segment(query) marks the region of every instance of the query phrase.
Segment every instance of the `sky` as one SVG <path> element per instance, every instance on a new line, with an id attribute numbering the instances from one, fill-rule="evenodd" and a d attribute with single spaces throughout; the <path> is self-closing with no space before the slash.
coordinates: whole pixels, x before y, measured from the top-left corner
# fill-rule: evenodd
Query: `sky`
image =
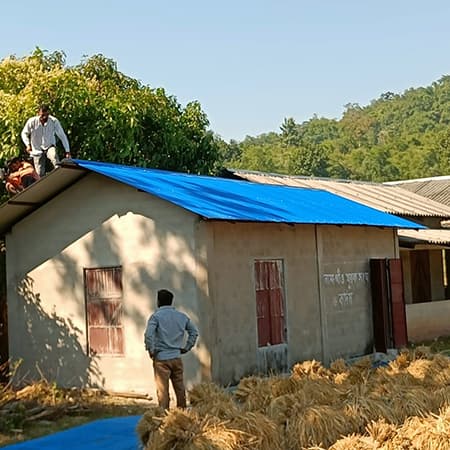
<path id="1" fill-rule="evenodd" d="M 450 72 L 450 2 L 446 0 L 308 0 L 229 0 L 225 1 L 203 0 L 116 0 L 38 1 L 3 1 L 0 10 L 0 60 L 12 54 L 18 57 L 28 56 L 37 46 L 50 52 L 57 50 L 64 51 L 68 65 L 79 64 L 85 57 L 100 53 L 116 61 L 120 71 L 152 87 L 162 87 L 182 104 L 195 100 L 200 102 L 210 121 L 210 128 L 227 141 L 279 130 L 284 118 L 292 117 L 298 123 L 308 120 L 315 114 L 320 117 L 340 118 L 347 103 L 358 103 L 363 106 L 387 91 L 400 93 L 410 88 L 428 85 Z"/>

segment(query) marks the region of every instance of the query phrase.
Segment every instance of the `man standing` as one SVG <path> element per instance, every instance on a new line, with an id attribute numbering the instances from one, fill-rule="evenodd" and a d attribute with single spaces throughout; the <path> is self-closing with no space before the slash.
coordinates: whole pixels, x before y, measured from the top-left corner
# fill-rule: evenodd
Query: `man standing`
<path id="1" fill-rule="evenodd" d="M 45 171 L 46 159 L 49 158 L 54 168 L 59 161 L 55 146 L 56 142 L 55 135 L 60 139 L 65 150 L 65 158 L 71 158 L 70 149 L 67 137 L 59 121 L 54 117 L 49 114 L 49 107 L 46 105 L 39 106 L 38 115 L 29 119 L 26 123 L 22 131 L 21 136 L 27 151 L 33 158 L 35 169 L 40 177 L 45 176 Z"/>
<path id="2" fill-rule="evenodd" d="M 198 336 L 198 330 L 187 315 L 178 311 L 172 306 L 173 296 L 172 292 L 162 289 L 157 292 L 157 311 L 149 318 L 145 334 L 145 346 L 153 362 L 154 373 L 157 391 L 158 403 L 164 409 L 169 409 L 169 378 L 176 394 L 177 407 L 186 408 L 186 397 L 183 376 L 183 366 L 181 355 L 189 351 L 194 345 Z M 185 343 L 185 335 L 187 331 L 187 339 Z"/>

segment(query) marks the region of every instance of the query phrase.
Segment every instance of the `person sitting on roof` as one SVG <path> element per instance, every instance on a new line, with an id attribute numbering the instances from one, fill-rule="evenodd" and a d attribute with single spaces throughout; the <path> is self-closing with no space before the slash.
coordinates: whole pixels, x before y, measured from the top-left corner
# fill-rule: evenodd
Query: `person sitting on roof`
<path id="1" fill-rule="evenodd" d="M 19 157 L 15 157 L 10 160 L 7 164 L 6 186 L 6 190 L 11 194 L 16 194 L 29 186 L 39 179 L 39 177 L 32 164 L 26 161 Z"/>

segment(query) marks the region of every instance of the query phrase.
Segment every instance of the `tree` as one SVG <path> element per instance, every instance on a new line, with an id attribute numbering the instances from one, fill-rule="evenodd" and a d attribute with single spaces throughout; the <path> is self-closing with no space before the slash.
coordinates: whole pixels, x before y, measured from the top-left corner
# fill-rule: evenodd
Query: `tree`
<path id="1" fill-rule="evenodd" d="M 290 162 L 289 169 L 290 173 L 299 175 L 310 176 L 326 177 L 329 175 L 327 170 L 328 164 L 328 152 L 325 147 L 318 145 L 307 144 L 297 148 Z"/>
<path id="2" fill-rule="evenodd" d="M 285 118 L 281 126 L 280 125 L 281 135 L 284 143 L 288 145 L 294 145 L 292 146 L 298 145 L 299 141 L 298 130 L 298 125 L 293 118 Z"/>
<path id="3" fill-rule="evenodd" d="M 36 48 L 35 53 L 23 58 L 7 57 L 0 62 L 0 105 L 2 112 L 0 123 L 0 161 L 19 153 L 24 147 L 20 139 L 20 132 L 27 118 L 35 114 L 39 104 L 46 103 L 60 120 L 68 135 L 73 157 L 197 173 L 210 173 L 215 167 L 218 156 L 218 145 L 213 135 L 208 129 L 209 121 L 198 102 L 188 103 L 183 109 L 174 96 L 167 95 L 163 88 L 154 89 L 118 71 L 116 63 L 102 55 L 95 55 L 72 67 L 66 66 L 64 52 L 48 53 Z"/>

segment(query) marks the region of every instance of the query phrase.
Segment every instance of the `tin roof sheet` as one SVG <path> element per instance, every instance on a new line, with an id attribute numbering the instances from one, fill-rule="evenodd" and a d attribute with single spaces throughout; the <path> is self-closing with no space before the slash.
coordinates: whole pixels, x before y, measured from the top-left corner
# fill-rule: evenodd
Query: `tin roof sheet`
<path id="1" fill-rule="evenodd" d="M 242 179 L 258 183 L 272 184 L 323 189 L 351 200 L 356 201 L 376 209 L 393 214 L 412 217 L 427 217 L 450 218 L 450 206 L 430 200 L 424 200 L 423 196 L 394 185 L 350 180 L 340 180 L 328 178 L 320 178 L 283 175 L 232 169 L 228 169 L 229 173 Z"/>
<path id="2" fill-rule="evenodd" d="M 399 229 L 398 234 L 399 238 L 407 238 L 416 240 L 431 244 L 435 244 L 450 245 L 450 230 L 446 229 L 423 229 L 419 230 L 403 229 Z"/>
<path id="3" fill-rule="evenodd" d="M 417 194 L 450 207 L 450 176 L 440 176 L 438 177 L 434 177 L 417 179 L 398 181 L 385 183 L 386 185 L 397 186 L 409 191 Z"/>

